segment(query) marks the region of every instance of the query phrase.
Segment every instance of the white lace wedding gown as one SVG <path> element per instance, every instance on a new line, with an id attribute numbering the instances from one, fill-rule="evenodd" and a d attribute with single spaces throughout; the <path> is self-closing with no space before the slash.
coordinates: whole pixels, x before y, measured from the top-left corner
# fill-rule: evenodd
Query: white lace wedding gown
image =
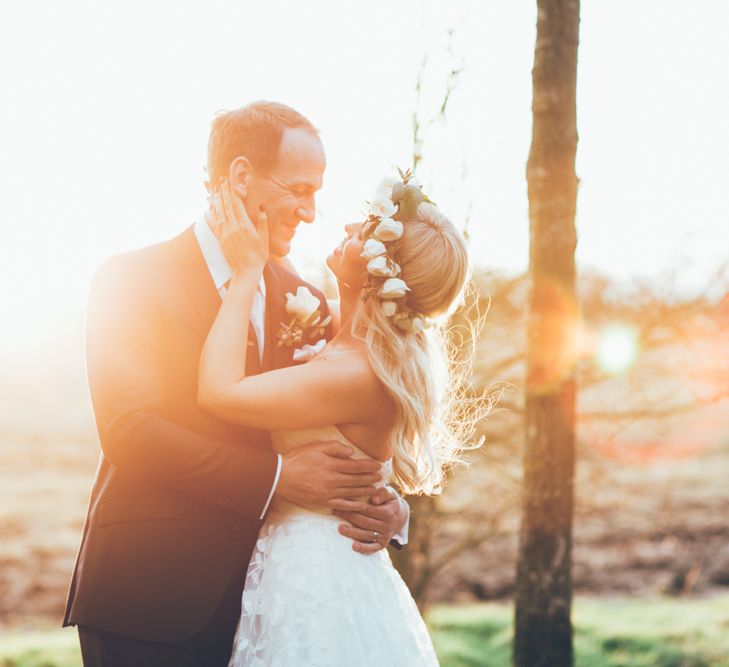
<path id="1" fill-rule="evenodd" d="M 386 549 L 369 556 L 352 550 L 352 541 L 338 533 L 338 527 L 343 521 L 324 508 L 304 507 L 274 498 L 250 561 L 242 601 L 242 610 L 229 667 L 429 667 L 439 665 L 425 624 L 403 580 L 393 566 Z M 353 446 L 357 458 L 368 457 L 344 437 L 336 426 L 313 429 L 275 432 L 272 437 L 276 451 L 283 453 L 297 446 L 315 441 L 339 440 Z M 383 465 L 381 486 L 385 483 L 391 472 L 389 462 Z"/>

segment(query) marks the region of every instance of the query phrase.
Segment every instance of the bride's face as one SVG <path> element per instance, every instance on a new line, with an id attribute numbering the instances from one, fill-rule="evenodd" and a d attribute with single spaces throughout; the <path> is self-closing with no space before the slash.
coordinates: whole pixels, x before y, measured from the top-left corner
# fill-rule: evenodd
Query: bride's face
<path id="1" fill-rule="evenodd" d="M 326 260 L 327 265 L 333 273 L 339 282 L 345 283 L 355 289 L 364 285 L 367 277 L 367 261 L 361 256 L 364 247 L 364 243 L 362 235 L 363 223 L 353 223 L 345 225 L 346 238 L 333 251 Z"/>

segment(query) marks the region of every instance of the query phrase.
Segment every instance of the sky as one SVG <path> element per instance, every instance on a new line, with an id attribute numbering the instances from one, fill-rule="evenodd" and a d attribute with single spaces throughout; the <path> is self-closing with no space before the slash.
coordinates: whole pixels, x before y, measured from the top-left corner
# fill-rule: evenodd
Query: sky
<path id="1" fill-rule="evenodd" d="M 474 262 L 483 268 L 513 272 L 526 270 L 528 258 L 528 214 L 525 173 L 531 130 L 531 71 L 536 31 L 536 2 L 483 0 L 334 2 L 329 0 L 246 2 L 240 0 L 91 2 L 4 2 L 0 11 L 0 196 L 0 287 L 4 316 L 0 345 L 6 351 L 79 329 L 90 278 L 104 257 L 172 237 L 194 222 L 205 209 L 204 168 L 208 130 L 215 113 L 261 98 L 285 102 L 308 116 L 321 131 L 329 162 L 314 224 L 300 227 L 291 257 L 309 276 L 317 274 L 329 249 L 340 243 L 343 223 L 361 218 L 364 202 L 384 174 L 411 164 L 413 111 L 427 126 L 419 177 L 429 195 L 460 228 L 468 221 Z M 700 285 L 717 265 L 729 259 L 729 86 L 727 82 L 729 3 L 722 0 L 583 1 L 578 71 L 578 265 L 598 270 L 621 282 L 658 277 L 679 264 L 688 285 Z M 432 123 L 452 69 L 461 69 L 445 118 Z M 414 90 L 421 73 L 421 96 Z"/>

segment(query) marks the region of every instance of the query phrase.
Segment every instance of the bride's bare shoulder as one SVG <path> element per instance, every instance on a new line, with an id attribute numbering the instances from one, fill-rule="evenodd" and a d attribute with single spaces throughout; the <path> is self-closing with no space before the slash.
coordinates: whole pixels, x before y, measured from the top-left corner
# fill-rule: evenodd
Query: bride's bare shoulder
<path id="1" fill-rule="evenodd" d="M 394 404 L 381 380 L 372 367 L 364 343 L 345 352 L 333 351 L 329 357 L 324 351 L 321 361 L 329 363 L 329 370 L 336 374 L 341 382 L 342 386 L 346 385 L 348 392 L 357 397 L 357 401 L 364 409 L 365 413 L 381 422 L 385 416 L 394 413 Z"/>

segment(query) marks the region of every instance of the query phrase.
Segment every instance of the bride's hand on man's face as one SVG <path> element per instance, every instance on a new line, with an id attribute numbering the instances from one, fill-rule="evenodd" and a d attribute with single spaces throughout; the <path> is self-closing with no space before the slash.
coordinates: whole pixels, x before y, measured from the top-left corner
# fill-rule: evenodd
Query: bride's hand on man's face
<path id="1" fill-rule="evenodd" d="M 232 189 L 226 179 L 211 197 L 208 218 L 212 230 L 218 239 L 225 257 L 235 274 L 254 272 L 260 274 L 269 256 L 269 240 L 267 215 L 262 205 L 256 213 L 256 222 L 252 222 L 242 200 Z"/>

